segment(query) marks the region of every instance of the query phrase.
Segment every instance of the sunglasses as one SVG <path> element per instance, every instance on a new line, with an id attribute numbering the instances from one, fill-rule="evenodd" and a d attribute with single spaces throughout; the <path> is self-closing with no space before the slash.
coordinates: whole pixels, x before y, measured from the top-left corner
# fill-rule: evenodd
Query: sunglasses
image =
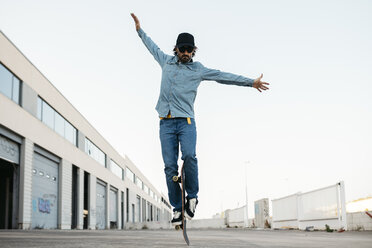
<path id="1" fill-rule="evenodd" d="M 182 53 L 184 53 L 186 50 L 189 54 L 190 53 L 193 51 L 194 47 L 188 46 L 181 46 L 183 47 L 178 47 L 179 51 Z"/>

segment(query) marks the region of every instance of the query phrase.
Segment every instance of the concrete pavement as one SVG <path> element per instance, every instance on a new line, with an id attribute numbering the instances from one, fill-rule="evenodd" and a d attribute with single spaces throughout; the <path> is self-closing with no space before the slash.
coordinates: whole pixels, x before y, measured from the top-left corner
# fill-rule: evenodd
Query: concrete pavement
<path id="1" fill-rule="evenodd" d="M 29 248 L 40 247 L 52 247 L 56 248 L 69 247 L 95 248 L 118 247 L 187 247 L 183 239 L 182 232 L 173 230 L 104 230 L 100 231 L 82 230 L 33 230 L 29 231 L 17 230 L 0 230 L 0 247 L 4 248 L 25 247 Z M 232 229 L 194 229 L 188 231 L 191 247 L 279 247 L 283 248 L 298 247 L 349 247 L 368 248 L 372 247 L 372 232 L 350 232 L 338 233 L 316 232 L 308 232 L 292 230 L 262 230 Z"/>

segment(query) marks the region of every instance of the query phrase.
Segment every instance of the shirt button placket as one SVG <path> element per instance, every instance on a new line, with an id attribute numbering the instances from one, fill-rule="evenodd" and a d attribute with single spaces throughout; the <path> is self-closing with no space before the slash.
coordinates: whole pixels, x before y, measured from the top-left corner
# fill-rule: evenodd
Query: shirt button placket
<path id="1" fill-rule="evenodd" d="M 176 68 L 176 69 L 173 74 L 173 79 L 170 83 L 169 101 L 169 108 L 172 115 L 174 114 L 171 110 L 173 96 L 172 92 L 173 90 L 174 82 L 173 80 L 176 80 L 178 68 Z M 176 66 L 178 67 L 178 65 Z"/>
<path id="2" fill-rule="evenodd" d="M 170 83 L 169 94 L 169 103 L 168 101 L 169 107 L 169 111 L 172 116 L 173 114 L 171 110 L 172 96 L 173 81 L 171 79 Z M 176 75 L 173 75 L 173 79 L 175 76 Z"/>

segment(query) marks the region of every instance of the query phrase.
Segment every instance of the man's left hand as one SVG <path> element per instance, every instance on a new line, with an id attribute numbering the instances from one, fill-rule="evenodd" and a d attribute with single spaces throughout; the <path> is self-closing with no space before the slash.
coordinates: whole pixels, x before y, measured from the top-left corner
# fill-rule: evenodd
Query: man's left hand
<path id="1" fill-rule="evenodd" d="M 261 74 L 261 76 L 255 79 L 253 85 L 253 87 L 257 89 L 258 91 L 262 92 L 262 90 L 266 90 L 270 89 L 265 85 L 269 85 L 269 83 L 261 81 L 261 80 L 263 76 L 263 74 Z"/>

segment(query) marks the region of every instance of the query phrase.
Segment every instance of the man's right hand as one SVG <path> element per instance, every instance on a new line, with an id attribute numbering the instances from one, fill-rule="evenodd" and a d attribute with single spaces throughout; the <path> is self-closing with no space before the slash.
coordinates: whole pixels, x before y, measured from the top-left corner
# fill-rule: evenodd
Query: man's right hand
<path id="1" fill-rule="evenodd" d="M 265 85 L 269 85 L 269 83 L 261 81 L 261 80 L 263 76 L 263 74 L 261 74 L 260 77 L 259 77 L 254 80 L 253 87 L 257 89 L 260 92 L 262 92 L 262 90 L 266 90 L 270 89 Z"/>
<path id="2" fill-rule="evenodd" d="M 135 13 L 131 13 L 131 15 L 135 23 L 136 30 L 137 32 L 140 28 L 140 23 L 138 19 L 134 14 Z"/>

